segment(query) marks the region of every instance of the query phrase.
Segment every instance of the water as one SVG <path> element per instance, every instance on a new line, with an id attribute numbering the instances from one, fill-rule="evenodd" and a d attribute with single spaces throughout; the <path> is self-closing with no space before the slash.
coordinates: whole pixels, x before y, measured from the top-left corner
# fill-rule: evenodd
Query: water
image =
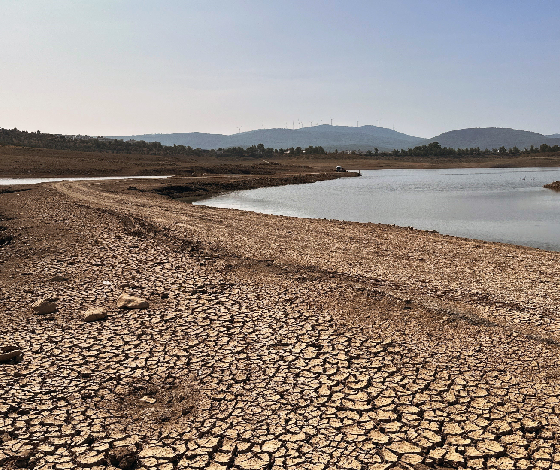
<path id="1" fill-rule="evenodd" d="M 198 202 L 207 206 L 240 209 L 270 214 L 392 224 L 427 230 L 436 230 L 440 233 L 470 238 L 524 245 L 560 252 L 560 194 L 543 188 L 544 184 L 560 180 L 560 168 L 517 168 L 513 169 L 374 170 L 362 172 L 362 178 L 347 178 L 302 185 L 292 185 L 235 192 Z"/>
<path id="2" fill-rule="evenodd" d="M 37 184 L 47 182 L 69 181 L 92 180 L 101 180 L 124 179 L 148 179 L 169 178 L 170 174 L 166 176 L 129 176 L 125 177 L 121 176 L 109 177 L 63 177 L 41 178 L 0 178 L 0 186 L 5 185 Z"/>

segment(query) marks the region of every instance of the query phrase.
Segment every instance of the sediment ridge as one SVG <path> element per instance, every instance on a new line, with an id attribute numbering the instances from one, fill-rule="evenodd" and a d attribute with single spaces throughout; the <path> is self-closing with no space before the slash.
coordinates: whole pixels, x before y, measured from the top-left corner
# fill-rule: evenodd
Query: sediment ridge
<path id="1" fill-rule="evenodd" d="M 560 341 L 559 294 L 560 254 L 530 248 L 458 238 L 394 226 L 284 217 L 191 205 L 166 197 L 165 186 L 188 187 L 194 179 L 166 181 L 59 182 L 0 193 L 1 237 L 0 346 L 13 356 L 0 363 L 0 468 L 283 469 L 498 468 L 502 469 L 559 468 L 560 370 L 557 363 Z"/>

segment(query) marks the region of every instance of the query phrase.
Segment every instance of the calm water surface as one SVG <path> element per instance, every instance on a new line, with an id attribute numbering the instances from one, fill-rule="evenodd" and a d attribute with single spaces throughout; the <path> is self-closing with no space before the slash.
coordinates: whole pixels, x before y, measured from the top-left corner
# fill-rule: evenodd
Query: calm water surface
<path id="1" fill-rule="evenodd" d="M 428 170 L 379 170 L 363 171 L 360 178 L 347 178 L 301 185 L 292 185 L 235 192 L 196 203 L 216 207 L 225 207 L 288 216 L 393 224 L 427 230 L 436 230 L 443 234 L 536 247 L 560 252 L 560 194 L 543 188 L 544 184 L 560 180 L 560 168 L 518 168 L 514 169 L 450 169 Z"/>

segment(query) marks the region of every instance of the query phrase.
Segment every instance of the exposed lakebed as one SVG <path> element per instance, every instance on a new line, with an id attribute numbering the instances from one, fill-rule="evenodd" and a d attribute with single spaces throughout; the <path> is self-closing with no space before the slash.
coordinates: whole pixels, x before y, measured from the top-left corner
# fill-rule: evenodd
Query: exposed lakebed
<path id="1" fill-rule="evenodd" d="M 38 184 L 47 182 L 70 181 L 80 181 L 82 180 L 87 181 L 91 180 L 94 181 L 128 179 L 163 179 L 171 177 L 167 175 L 165 176 L 121 176 L 99 177 L 35 177 L 13 178 L 0 178 L 0 186 L 34 184 Z"/>
<path id="2" fill-rule="evenodd" d="M 345 178 L 302 185 L 294 185 L 239 191 L 197 202 L 207 206 L 239 209 L 271 214 L 311 218 L 324 218 L 350 221 L 392 224 L 426 230 L 436 230 L 440 233 L 470 238 L 524 245 L 560 252 L 560 195 L 542 186 L 560 178 L 560 168 L 470 169 L 407 170 L 378 170 L 362 171 L 362 178 Z"/>

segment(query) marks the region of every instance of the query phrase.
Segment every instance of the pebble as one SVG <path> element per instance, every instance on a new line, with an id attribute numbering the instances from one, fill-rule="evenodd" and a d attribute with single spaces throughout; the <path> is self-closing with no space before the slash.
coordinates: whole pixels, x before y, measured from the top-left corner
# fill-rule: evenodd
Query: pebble
<path id="1" fill-rule="evenodd" d="M 48 300 L 38 300 L 31 305 L 31 309 L 34 314 L 39 315 L 45 315 L 50 314 L 56 312 L 57 307 L 56 303 Z"/>
<path id="2" fill-rule="evenodd" d="M 87 310 L 84 314 L 83 318 L 84 322 L 91 322 L 106 319 L 108 314 L 106 310 L 102 307 L 92 307 Z"/>
<path id="3" fill-rule="evenodd" d="M 146 309 L 149 307 L 149 303 L 145 299 L 125 293 L 122 293 L 117 300 L 117 307 L 123 309 Z"/>

